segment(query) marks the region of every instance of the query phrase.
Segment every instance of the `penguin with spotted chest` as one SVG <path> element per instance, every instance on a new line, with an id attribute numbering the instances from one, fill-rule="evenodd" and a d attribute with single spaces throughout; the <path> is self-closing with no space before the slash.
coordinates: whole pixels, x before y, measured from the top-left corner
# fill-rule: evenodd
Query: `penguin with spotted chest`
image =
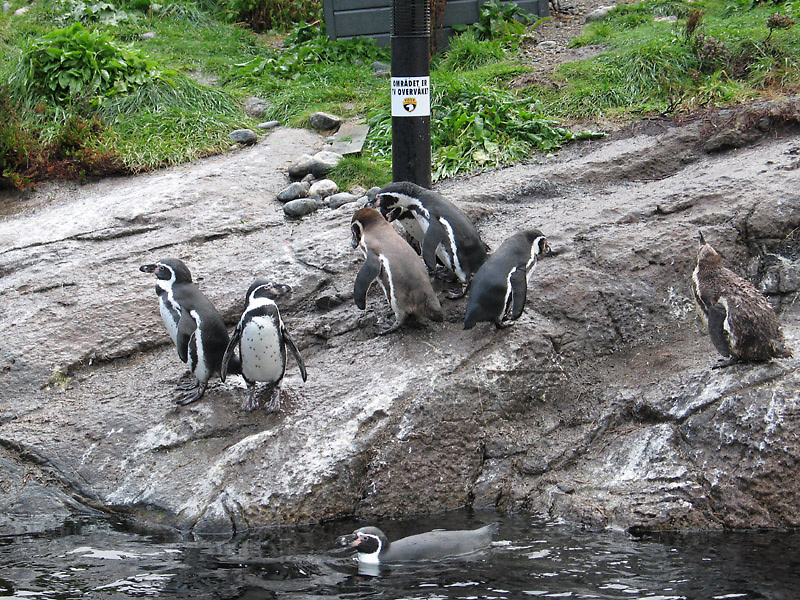
<path id="1" fill-rule="evenodd" d="M 161 317 L 182 361 L 187 364 L 195 379 L 189 382 L 181 382 L 175 389 L 187 392 L 178 403 L 184 405 L 197 401 L 204 395 L 210 378 L 220 372 L 223 355 L 228 342 L 228 333 L 222 317 L 210 301 L 193 282 L 190 270 L 182 260 L 169 258 L 140 266 L 140 271 L 154 274 L 156 278 L 156 289 Z M 241 373 L 238 359 L 229 365 L 230 372 Z"/>
<path id="2" fill-rule="evenodd" d="M 741 361 L 766 361 L 776 358 L 787 358 L 792 356 L 791 350 L 786 347 L 783 334 L 777 314 L 767 299 L 749 282 L 723 266 L 721 258 L 700 232 L 700 243 L 691 280 L 693 296 L 700 317 L 707 328 L 713 345 L 723 358 L 713 368 L 727 367 Z"/>
<path id="3" fill-rule="evenodd" d="M 275 300 L 289 291 L 288 286 L 275 284 L 260 278 L 253 282 L 246 293 L 244 310 L 225 350 L 221 370 L 221 380 L 225 381 L 231 360 L 235 358 L 235 352 L 238 346 L 241 365 L 240 371 L 248 387 L 248 399 L 241 405 L 244 410 L 251 411 L 258 407 L 258 401 L 256 395 L 256 382 L 266 382 L 272 389 L 270 401 L 267 407 L 268 412 L 277 412 L 280 408 L 281 383 L 285 374 L 287 358 L 287 348 L 291 351 L 296 361 L 303 381 L 307 381 L 307 372 L 304 362 L 281 317 L 280 312 Z"/>
<path id="4" fill-rule="evenodd" d="M 398 220 L 410 235 L 421 247 L 421 253 L 426 266 L 432 271 L 436 269 L 437 259 L 458 278 L 462 285 L 460 291 L 447 295 L 452 298 L 462 297 L 466 292 L 472 277 L 487 259 L 488 249 L 481 239 L 477 229 L 463 211 L 439 193 L 409 182 L 395 182 L 384 187 L 376 193 L 376 206 L 388 221 Z"/>
<path id="5" fill-rule="evenodd" d="M 433 289 L 424 265 L 418 256 L 376 209 L 364 207 L 355 213 L 351 221 L 352 247 L 360 249 L 366 260 L 357 274 L 354 284 L 354 302 L 358 308 L 365 311 L 367 291 L 376 279 L 380 284 L 395 316 L 395 321 L 380 329 L 379 335 L 395 332 L 411 317 L 422 317 L 439 322 L 443 320 L 442 309 Z"/>

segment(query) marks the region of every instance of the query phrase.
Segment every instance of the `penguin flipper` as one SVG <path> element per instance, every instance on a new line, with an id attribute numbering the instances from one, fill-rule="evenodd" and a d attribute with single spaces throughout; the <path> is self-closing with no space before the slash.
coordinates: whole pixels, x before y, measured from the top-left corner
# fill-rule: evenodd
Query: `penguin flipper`
<path id="1" fill-rule="evenodd" d="M 436 251 L 440 243 L 443 243 L 446 239 L 446 233 L 444 228 L 439 221 L 435 219 L 431 219 L 422 244 L 422 257 L 427 267 L 431 270 L 435 270 L 437 264 L 436 255 Z"/>
<path id="2" fill-rule="evenodd" d="M 290 349 L 294 356 L 301 374 L 303 382 L 307 382 L 307 372 L 301 354 L 287 331 L 284 327 L 282 333 L 283 339 L 286 345 Z"/>
<path id="3" fill-rule="evenodd" d="M 186 363 L 188 360 L 188 351 L 190 339 L 196 328 L 196 323 L 187 310 L 182 310 L 180 319 L 178 323 L 178 328 L 176 342 L 178 354 L 182 362 Z"/>
<path id="4" fill-rule="evenodd" d="M 220 380 L 224 383 L 228 373 L 229 363 L 235 352 L 236 347 L 238 346 L 240 341 L 242 332 L 241 321 L 237 325 L 232 334 L 232 336 L 227 345 L 223 356 L 220 368 Z"/>
<path id="5" fill-rule="evenodd" d="M 727 357 L 731 356 L 730 348 L 728 340 L 728 334 L 725 330 L 724 326 L 727 314 L 725 307 L 721 304 L 717 303 L 709 307 L 708 314 L 708 328 L 711 340 L 716 349 L 723 357 Z"/>
<path id="6" fill-rule="evenodd" d="M 363 311 L 366 307 L 366 295 L 373 281 L 380 275 L 381 269 L 381 264 L 377 255 L 373 251 L 368 251 L 366 259 L 356 277 L 354 285 L 354 300 L 357 307 Z"/>
<path id="7" fill-rule="evenodd" d="M 510 278 L 511 294 L 512 302 L 510 319 L 514 320 L 518 319 L 523 313 L 527 291 L 527 278 L 525 269 L 515 268 Z"/>

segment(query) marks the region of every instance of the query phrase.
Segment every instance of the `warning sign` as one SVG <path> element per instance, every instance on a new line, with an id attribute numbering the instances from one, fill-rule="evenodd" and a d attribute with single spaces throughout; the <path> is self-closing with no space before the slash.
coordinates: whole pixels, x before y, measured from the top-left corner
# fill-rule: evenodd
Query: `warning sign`
<path id="1" fill-rule="evenodd" d="M 393 117 L 405 117 L 430 116 L 430 77 L 391 77 L 391 108 Z"/>

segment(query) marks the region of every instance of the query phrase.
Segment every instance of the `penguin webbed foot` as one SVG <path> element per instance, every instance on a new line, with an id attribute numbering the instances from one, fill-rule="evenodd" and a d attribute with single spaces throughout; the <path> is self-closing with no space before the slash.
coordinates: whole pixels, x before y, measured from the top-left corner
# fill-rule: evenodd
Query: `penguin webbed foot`
<path id="1" fill-rule="evenodd" d="M 260 403 L 256 393 L 256 385 L 248 385 L 248 394 L 246 400 L 242 402 L 241 407 L 244 411 L 248 412 L 252 412 L 260 406 Z"/>
<path id="2" fill-rule="evenodd" d="M 193 377 L 190 379 L 183 379 L 176 384 L 175 389 L 177 391 L 188 391 L 195 390 L 200 384 L 199 380 Z"/>
<path id="3" fill-rule="evenodd" d="M 509 327 L 513 324 L 513 320 L 497 320 L 492 322 L 494 323 L 496 329 L 499 330 L 505 329 Z"/>
<path id="4" fill-rule="evenodd" d="M 381 336 L 389 334 L 399 330 L 403 323 L 395 319 L 385 321 L 384 323 L 376 325 L 376 331 L 377 335 Z"/>
<path id="5" fill-rule="evenodd" d="M 178 405 L 183 406 L 190 404 L 202 398 L 205 392 L 207 387 L 207 383 L 202 383 L 197 380 L 195 387 L 197 388 L 195 391 L 185 394 L 182 399 L 178 400 L 177 403 Z"/>
<path id="6" fill-rule="evenodd" d="M 265 410 L 267 414 L 277 414 L 280 410 L 282 402 L 281 399 L 281 389 L 279 385 L 277 385 L 272 389 L 269 402 L 265 405 Z"/>
<path id="7" fill-rule="evenodd" d="M 712 370 L 720 369 L 728 367 L 738 363 L 739 359 L 733 356 L 729 356 L 731 357 L 723 358 L 719 359 L 716 364 L 712 366 Z"/>

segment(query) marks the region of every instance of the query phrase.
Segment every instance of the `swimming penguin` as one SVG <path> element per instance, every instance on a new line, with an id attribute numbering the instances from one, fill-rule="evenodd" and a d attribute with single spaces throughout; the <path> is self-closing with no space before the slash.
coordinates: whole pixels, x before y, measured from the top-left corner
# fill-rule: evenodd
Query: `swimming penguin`
<path id="1" fill-rule="evenodd" d="M 205 392 L 209 379 L 220 371 L 222 358 L 228 342 L 228 334 L 223 319 L 208 298 L 204 296 L 193 282 L 188 267 L 178 259 L 171 258 L 140 266 L 140 271 L 155 274 L 160 313 L 169 334 L 176 346 L 179 358 L 186 363 L 195 377 L 195 381 L 179 383 L 176 389 L 188 392 L 178 404 L 185 405 L 200 399 Z M 238 358 L 229 368 L 230 372 L 240 373 Z"/>
<path id="2" fill-rule="evenodd" d="M 428 318 L 433 321 L 443 321 L 442 308 L 434 292 L 424 265 L 411 248 L 377 210 L 370 208 L 362 208 L 355 213 L 351 222 L 352 248 L 360 248 L 366 259 L 356 277 L 354 288 L 354 300 L 359 309 L 365 310 L 367 292 L 373 281 L 378 280 L 393 311 L 396 320 L 378 332 L 380 336 L 395 331 L 411 316 Z"/>
<path id="3" fill-rule="evenodd" d="M 407 231 L 421 246 L 423 259 L 429 269 L 435 270 L 437 257 L 451 271 L 455 274 L 462 284 L 461 293 L 449 294 L 453 298 L 463 296 L 472 276 L 487 259 L 487 248 L 473 224 L 461 210 L 440 194 L 410 182 L 396 182 L 383 187 L 376 195 L 376 206 L 388 221 L 398 219 Z"/>
<path id="4" fill-rule="evenodd" d="M 442 559 L 466 555 L 487 548 L 498 528 L 497 522 L 474 530 L 436 530 L 407 537 L 391 542 L 379 528 L 370 526 L 358 529 L 351 534 L 340 536 L 337 540 L 338 545 L 356 549 L 359 563 L 369 565 Z"/>
<path id="5" fill-rule="evenodd" d="M 241 407 L 250 412 L 259 406 L 256 397 L 256 382 L 267 382 L 273 390 L 267 412 L 277 412 L 280 407 L 280 386 L 286 370 L 287 347 L 291 350 L 297 363 L 303 381 L 307 381 L 307 373 L 302 357 L 284 325 L 275 299 L 289 290 L 288 286 L 277 286 L 264 279 L 257 279 L 250 286 L 245 297 L 245 308 L 225 350 L 221 370 L 221 380 L 225 381 L 229 364 L 238 345 L 241 364 L 241 373 L 249 389 L 248 399 Z"/>
<path id="6" fill-rule="evenodd" d="M 724 267 L 720 256 L 705 240 L 701 232 L 695 270 L 692 274 L 692 291 L 699 315 L 708 329 L 712 343 L 725 360 L 721 360 L 713 368 L 725 367 L 740 361 L 765 361 L 775 358 L 790 358 L 793 352 L 785 346 L 784 338 L 777 315 L 768 301 L 751 283 Z"/>
<path id="7" fill-rule="evenodd" d="M 537 228 L 516 233 L 509 238 L 491 255 L 474 276 L 467 304 L 464 329 L 471 329 L 478 321 L 492 321 L 498 329 L 506 326 L 503 319 L 516 320 L 521 316 L 526 299 L 527 287 L 527 277 L 536 264 L 538 256 L 550 254 L 550 249 L 544 235 Z"/>

